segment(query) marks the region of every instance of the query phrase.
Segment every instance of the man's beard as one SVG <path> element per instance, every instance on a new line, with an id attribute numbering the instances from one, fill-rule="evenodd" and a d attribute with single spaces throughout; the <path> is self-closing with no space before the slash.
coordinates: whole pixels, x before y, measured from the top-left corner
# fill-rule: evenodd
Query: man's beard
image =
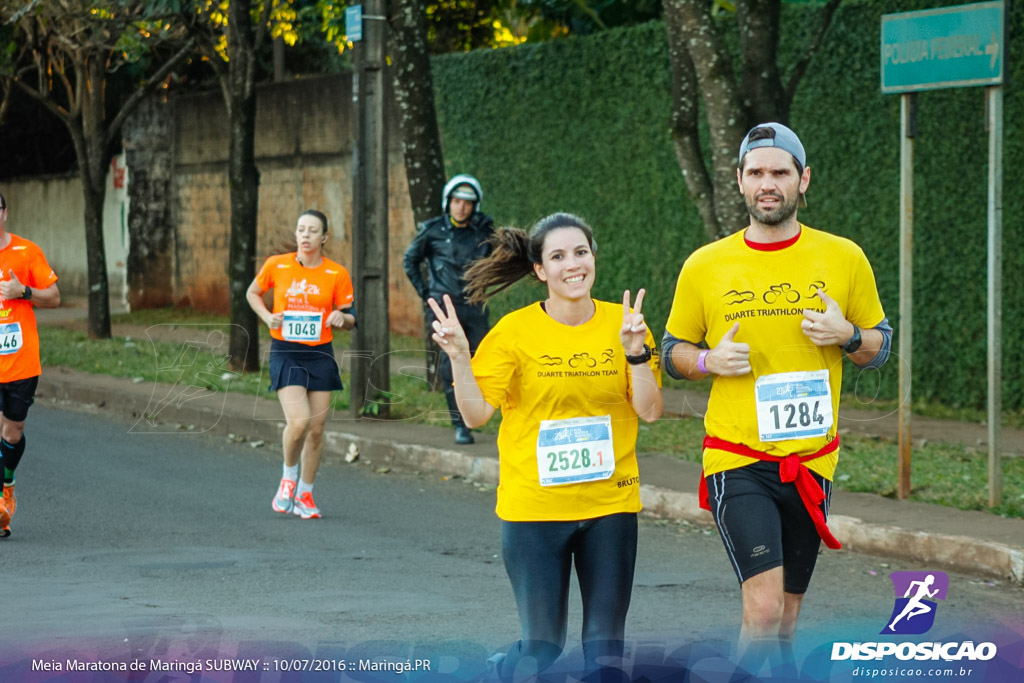
<path id="1" fill-rule="evenodd" d="M 799 194 L 792 201 L 787 202 L 781 194 L 773 192 L 767 192 L 762 194 L 752 202 L 747 201 L 747 208 L 750 215 L 761 224 L 769 226 L 776 226 L 790 219 L 795 213 L 797 209 L 799 200 Z M 779 199 L 780 203 L 773 209 L 766 211 L 761 209 L 757 203 L 757 199 L 764 196 L 771 196 Z"/>

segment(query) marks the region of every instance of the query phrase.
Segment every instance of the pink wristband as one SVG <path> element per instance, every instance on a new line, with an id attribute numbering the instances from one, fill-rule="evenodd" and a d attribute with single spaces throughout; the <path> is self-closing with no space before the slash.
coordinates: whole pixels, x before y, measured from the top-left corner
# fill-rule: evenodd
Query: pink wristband
<path id="1" fill-rule="evenodd" d="M 706 357 L 711 350 L 702 350 L 698 356 L 697 367 L 700 372 L 706 374 L 710 374 L 710 373 L 706 366 L 705 361 Z"/>

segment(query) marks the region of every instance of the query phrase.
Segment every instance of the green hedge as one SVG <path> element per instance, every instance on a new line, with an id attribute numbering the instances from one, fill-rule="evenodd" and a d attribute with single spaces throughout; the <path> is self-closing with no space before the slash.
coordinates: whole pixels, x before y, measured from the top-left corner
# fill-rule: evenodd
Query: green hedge
<path id="1" fill-rule="evenodd" d="M 653 22 L 641 26 L 515 48 L 440 57 L 433 62 L 439 117 L 449 171 L 476 173 L 485 188 L 484 209 L 500 223 L 527 227 L 542 215 L 561 210 L 578 213 L 593 224 L 599 245 L 597 298 L 620 301 L 623 288 L 648 288 L 647 318 L 658 337 L 662 333 L 679 269 L 686 256 L 706 241 L 704 229 L 687 193 L 669 136 L 670 84 L 664 24 Z M 914 397 L 956 406 L 984 407 L 986 387 L 986 303 L 987 139 L 983 88 L 919 93 L 919 133 L 915 145 Z M 808 208 L 799 213 L 805 223 L 852 238 L 863 247 L 873 265 L 886 313 L 899 332 L 899 95 L 882 95 L 879 86 L 879 27 L 881 14 L 918 9 L 914 2 L 844 2 L 794 101 L 790 122 L 803 138 L 813 172 Z M 1022 113 L 1021 94 L 1005 89 L 1003 362 L 1004 406 L 1015 411 L 1024 408 L 1024 345 L 1019 334 L 1024 306 L 1024 250 L 1017 249 L 1024 223 L 1019 187 L 1024 155 L 1018 123 Z M 891 398 L 897 394 L 898 362 L 891 362 L 881 372 L 847 373 L 847 389 Z M 788 6 L 784 11 L 782 56 L 793 55 L 807 36 L 811 9 Z M 541 297 L 539 290 L 521 285 L 492 304 L 498 314 Z M 1012 36 L 1019 36 L 1024 14 L 1017 3 L 1008 19 Z M 1023 75 L 1011 39 L 1009 83 Z"/>

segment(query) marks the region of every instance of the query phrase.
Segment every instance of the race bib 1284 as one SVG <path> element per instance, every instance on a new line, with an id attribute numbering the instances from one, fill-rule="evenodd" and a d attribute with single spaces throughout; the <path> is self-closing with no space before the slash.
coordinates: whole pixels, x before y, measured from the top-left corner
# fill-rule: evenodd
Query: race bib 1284
<path id="1" fill-rule="evenodd" d="M 832 401 L 828 370 L 779 373 L 759 377 L 755 384 L 755 397 L 760 441 L 765 442 L 825 436 L 833 425 Z"/>

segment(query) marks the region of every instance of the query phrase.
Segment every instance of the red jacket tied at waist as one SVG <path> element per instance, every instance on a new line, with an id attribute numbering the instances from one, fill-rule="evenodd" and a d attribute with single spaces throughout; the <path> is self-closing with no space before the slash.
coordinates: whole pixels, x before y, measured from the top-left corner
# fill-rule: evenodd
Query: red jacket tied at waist
<path id="1" fill-rule="evenodd" d="M 801 456 L 794 454 L 783 457 L 771 455 L 745 446 L 706 435 L 702 447 L 715 449 L 764 461 L 779 462 L 780 479 L 784 483 L 794 482 L 800 497 L 813 522 L 820 537 L 829 548 L 838 549 L 842 546 L 829 530 L 823 513 L 819 506 L 825 498 L 825 494 L 804 463 L 831 453 L 838 449 L 839 436 L 815 453 Z M 706 480 L 702 471 L 699 486 L 699 502 L 701 509 L 710 510 Z"/>

